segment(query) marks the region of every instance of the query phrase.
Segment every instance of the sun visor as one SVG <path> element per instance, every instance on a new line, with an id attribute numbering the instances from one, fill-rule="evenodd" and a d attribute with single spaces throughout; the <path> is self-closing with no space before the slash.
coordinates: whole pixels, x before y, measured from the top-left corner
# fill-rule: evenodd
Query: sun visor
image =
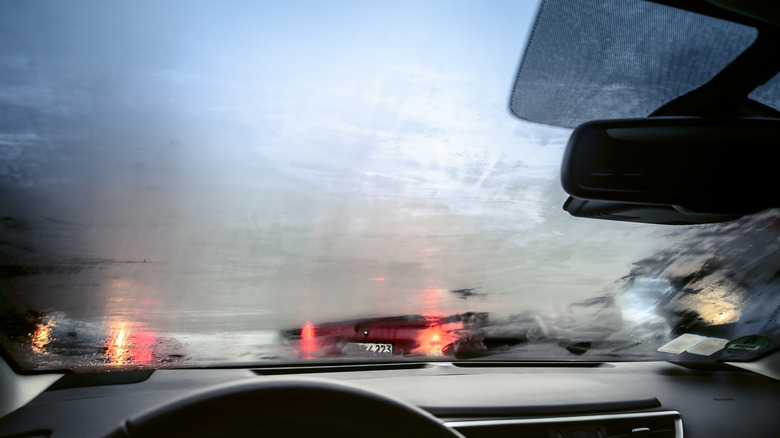
<path id="1" fill-rule="evenodd" d="M 751 27 L 643 0 L 543 0 L 518 71 L 510 102 L 511 113 L 524 120 L 556 126 L 573 128 L 589 120 L 646 117 L 666 103 L 706 83 L 748 47 L 757 38 L 757 31 Z M 777 109 L 780 97 L 768 98 L 765 92 L 759 91 L 762 102 Z"/>
<path id="2" fill-rule="evenodd" d="M 753 100 L 768 106 L 776 110 L 780 110 L 780 72 L 771 79 L 751 92 L 748 97 Z"/>

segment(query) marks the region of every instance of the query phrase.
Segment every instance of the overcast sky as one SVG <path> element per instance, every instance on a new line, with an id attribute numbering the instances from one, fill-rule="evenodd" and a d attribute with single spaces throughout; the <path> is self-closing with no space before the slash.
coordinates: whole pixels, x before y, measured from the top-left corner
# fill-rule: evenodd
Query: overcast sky
<path id="1" fill-rule="evenodd" d="M 49 267 L 15 282 L 11 294 L 36 309 L 68 311 L 90 319 L 147 319 L 159 325 L 182 312 L 220 314 L 227 320 L 238 311 L 263 316 L 269 325 L 367 315 L 477 310 L 516 311 L 602 295 L 616 288 L 633 264 L 666 244 L 668 231 L 653 227 L 572 219 L 560 208 L 566 198 L 558 181 L 558 168 L 568 131 L 522 123 L 507 112 L 507 101 L 536 6 L 531 1 L 245 2 L 47 2 L 3 1 L 0 5 L 0 212 L 5 221 L 1 251 L 15 265 Z M 481 295 L 461 301 L 450 291 L 472 288 Z"/>

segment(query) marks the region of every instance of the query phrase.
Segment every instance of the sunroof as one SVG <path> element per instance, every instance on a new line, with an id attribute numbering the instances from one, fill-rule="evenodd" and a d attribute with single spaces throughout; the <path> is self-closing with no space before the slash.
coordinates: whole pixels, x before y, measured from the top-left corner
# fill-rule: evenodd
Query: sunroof
<path id="1" fill-rule="evenodd" d="M 669 101 L 703 85 L 748 47 L 757 38 L 757 31 L 750 27 L 642 0 L 544 0 L 528 41 L 528 46 L 518 72 L 510 103 L 511 112 L 523 120 L 564 127 L 575 127 L 586 121 L 598 119 L 645 117 Z M 765 86 L 777 90 L 780 85 L 776 77 Z M 768 92 L 758 90 L 760 102 L 773 106 L 760 98 Z"/>

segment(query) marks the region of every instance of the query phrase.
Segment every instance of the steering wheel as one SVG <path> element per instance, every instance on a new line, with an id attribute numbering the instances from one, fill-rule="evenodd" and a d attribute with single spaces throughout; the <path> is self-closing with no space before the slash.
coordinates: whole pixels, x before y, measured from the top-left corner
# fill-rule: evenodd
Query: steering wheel
<path id="1" fill-rule="evenodd" d="M 343 382 L 312 378 L 259 378 L 220 385 L 194 393 L 150 409 L 126 420 L 108 438 L 151 437 L 191 437 L 202 438 L 225 437 L 306 437 L 323 436 L 388 438 L 401 436 L 408 437 L 445 438 L 462 437 L 459 433 L 447 427 L 432 415 L 411 404 Z"/>

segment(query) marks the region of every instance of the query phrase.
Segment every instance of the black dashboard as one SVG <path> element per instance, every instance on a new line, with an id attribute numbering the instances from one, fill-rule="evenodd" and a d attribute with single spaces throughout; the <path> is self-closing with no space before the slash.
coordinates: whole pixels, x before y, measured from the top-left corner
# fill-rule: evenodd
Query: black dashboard
<path id="1" fill-rule="evenodd" d="M 730 436 L 780 436 L 780 396 L 780 381 L 743 370 L 694 370 L 667 363 L 545 363 L 431 362 L 392 364 L 361 364 L 330 366 L 297 366 L 242 369 L 188 369 L 65 375 L 29 403 L 0 420 L 0 437 L 96 437 L 108 435 L 125 419 L 154 406 L 205 388 L 238 382 L 253 382 L 295 378 L 315 378 L 347 382 L 420 407 L 467 437 L 549 436 L 558 437 L 678 436 L 695 437 Z"/>

